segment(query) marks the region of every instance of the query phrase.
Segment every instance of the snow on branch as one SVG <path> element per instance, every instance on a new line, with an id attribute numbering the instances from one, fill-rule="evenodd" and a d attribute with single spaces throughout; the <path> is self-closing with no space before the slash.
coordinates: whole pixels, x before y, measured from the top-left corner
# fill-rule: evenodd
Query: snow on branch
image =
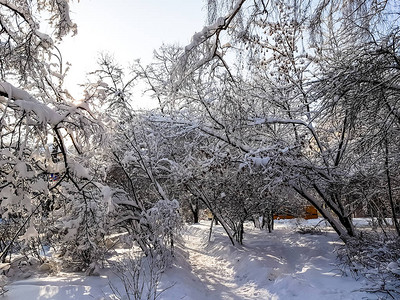
<path id="1" fill-rule="evenodd" d="M 319 149 L 322 154 L 322 156 L 324 163 L 327 167 L 329 170 L 329 164 L 326 159 L 321 141 L 320 140 L 317 133 L 314 128 L 312 123 L 297 119 L 285 119 L 273 117 L 269 117 L 265 118 L 249 118 L 248 120 L 250 125 L 274 124 L 288 124 L 301 125 L 305 127 L 309 130 L 316 142 Z"/>
<path id="2" fill-rule="evenodd" d="M 233 146 L 234 147 L 239 149 L 244 152 L 250 152 L 251 148 L 245 144 L 239 139 L 237 139 L 230 135 L 226 132 L 222 132 L 219 130 L 214 129 L 203 124 L 200 124 L 193 121 L 189 121 L 182 119 L 175 119 L 169 118 L 165 116 L 161 116 L 153 115 L 148 119 L 152 122 L 156 122 L 174 124 L 178 126 L 182 126 L 189 131 L 196 129 L 206 134 L 224 142 Z"/>
<path id="3" fill-rule="evenodd" d="M 72 31 L 73 35 L 77 34 L 77 24 L 73 23 L 70 17 L 70 10 L 68 2 L 68 0 L 56 0 L 57 9 L 58 11 L 58 15 L 53 16 L 53 20 L 54 19 L 58 18 L 58 22 L 57 26 L 58 30 L 57 33 L 57 37 L 60 39 L 71 31 Z"/>
<path id="4" fill-rule="evenodd" d="M 306 121 L 295 119 L 285 119 L 273 117 L 269 117 L 265 118 L 250 118 L 249 121 L 249 125 L 253 125 L 272 124 L 295 124 L 302 125 L 306 127 L 310 127 L 310 125 L 305 122 Z"/>
<path id="5" fill-rule="evenodd" d="M 58 40 L 72 31 L 74 36 L 77 32 L 77 25 L 73 23 L 70 17 L 70 8 L 67 0 L 56 0 L 36 1 L 36 3 L 31 3 L 32 1 L 10 0 L 0 0 L 0 7 L 4 9 L 5 14 L 0 16 L 0 21 L 2 28 L 14 41 L 18 43 L 18 38 L 17 34 L 22 34 L 22 38 L 26 33 L 25 30 L 22 30 L 21 25 L 26 24 L 29 29 L 28 31 L 33 33 L 41 42 L 45 48 L 51 47 L 54 43 L 50 36 L 39 31 L 39 24 L 36 17 L 33 13 L 34 7 L 39 11 L 45 11 L 46 16 L 48 16 L 49 23 L 55 28 L 56 36 Z M 24 37 L 20 40 L 25 40 Z"/>
<path id="6" fill-rule="evenodd" d="M 219 17 L 214 24 L 209 25 L 204 27 L 202 31 L 195 33 L 190 44 L 185 47 L 185 51 L 188 52 L 192 50 L 213 36 L 219 34 L 222 30 L 226 30 L 233 19 L 240 10 L 242 6 L 246 0 L 239 0 L 228 15 L 224 17 Z"/>
<path id="7" fill-rule="evenodd" d="M 0 96 L 8 97 L 9 100 L 13 100 L 13 103 L 22 109 L 27 112 L 34 112 L 38 118 L 39 123 L 48 123 L 54 125 L 58 124 L 64 118 L 55 111 L 55 110 L 40 102 L 27 92 L 21 89 L 15 87 L 11 84 L 6 82 L 0 82 Z"/>
<path id="8" fill-rule="evenodd" d="M 196 62 L 189 73 L 194 71 L 198 69 L 210 61 L 214 58 L 217 57 L 225 64 L 221 54 L 217 51 L 218 47 L 220 33 L 228 28 L 232 21 L 239 12 L 242 6 L 247 0 L 239 0 L 230 12 L 224 17 L 219 17 L 216 22 L 210 25 L 206 26 L 199 32 L 193 35 L 191 43 L 185 47 L 185 51 L 180 60 L 180 62 L 175 71 L 179 77 L 185 77 L 184 72 L 185 67 L 188 63 L 190 55 L 193 51 L 201 45 L 215 36 L 215 41 L 213 45 L 210 50 L 201 59 L 197 58 L 195 60 Z"/>
<path id="9" fill-rule="evenodd" d="M 30 13 L 29 8 L 26 2 L 23 1 L 21 6 L 19 7 L 13 4 L 11 1 L 7 0 L 0 0 L 0 5 L 7 8 L 13 12 L 21 17 L 24 21 L 28 23 L 30 28 L 34 31 L 39 27 L 39 25 L 35 23 Z"/>

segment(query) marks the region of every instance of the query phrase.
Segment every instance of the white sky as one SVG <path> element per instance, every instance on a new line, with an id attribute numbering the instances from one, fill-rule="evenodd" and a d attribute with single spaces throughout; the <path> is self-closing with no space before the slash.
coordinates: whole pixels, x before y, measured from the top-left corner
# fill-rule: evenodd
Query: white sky
<path id="1" fill-rule="evenodd" d="M 140 58 L 143 63 L 149 63 L 153 54 L 153 50 L 158 48 L 162 43 L 188 45 L 194 33 L 202 30 L 206 19 L 205 0 L 199 0 L 80 0 L 79 4 L 76 0 L 71 5 L 71 17 L 78 26 L 78 35 L 72 38 L 68 37 L 64 39 L 60 47 L 65 61 L 71 62 L 72 66 L 65 82 L 65 86 L 76 99 L 81 97 L 81 89 L 77 85 L 85 82 L 86 73 L 95 69 L 99 52 L 107 52 L 114 55 L 117 62 L 126 66 L 135 59 Z M 147 106 L 147 103 L 135 103 L 139 106 Z"/>

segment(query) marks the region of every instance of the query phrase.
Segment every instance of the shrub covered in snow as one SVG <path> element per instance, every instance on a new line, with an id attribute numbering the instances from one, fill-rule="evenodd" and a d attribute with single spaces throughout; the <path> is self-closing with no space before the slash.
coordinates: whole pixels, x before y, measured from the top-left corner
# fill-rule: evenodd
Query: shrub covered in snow
<path id="1" fill-rule="evenodd" d="M 367 279 L 369 283 L 369 287 L 364 290 L 373 293 L 377 293 L 388 299 L 398 299 L 400 296 L 400 240 L 398 237 L 371 232 L 360 232 L 359 236 L 350 240 L 344 245 L 338 248 L 337 251 L 340 266 L 345 274 L 349 271 L 352 276 L 358 278 L 362 277 Z"/>
<path id="2" fill-rule="evenodd" d="M 110 297 L 111 299 L 126 300 L 140 300 L 142 299 L 153 300 L 157 299 L 162 292 L 157 289 L 161 281 L 162 275 L 168 263 L 163 255 L 157 255 L 145 257 L 142 252 L 138 253 L 131 253 L 121 260 L 114 264 L 114 270 L 117 280 L 108 282 L 113 293 Z"/>
<path id="3" fill-rule="evenodd" d="M 157 255 L 167 255 L 166 251 L 172 255 L 174 246 L 174 241 L 176 234 L 178 234 L 183 224 L 181 216 L 179 212 L 179 202 L 176 200 L 160 200 L 155 203 L 153 207 L 144 212 L 140 222 L 148 228 L 149 237 L 148 237 L 152 244 L 153 249 L 155 250 Z"/>
<path id="4" fill-rule="evenodd" d="M 60 254 L 63 256 L 63 263 L 64 267 L 75 269 L 80 271 L 84 269 L 90 274 L 98 262 L 103 259 L 104 254 L 107 250 L 104 239 L 107 231 L 108 221 L 106 211 L 108 205 L 101 200 L 101 196 L 96 188 L 86 190 L 88 193 L 69 193 L 68 197 L 65 201 L 65 204 L 53 212 L 53 216 L 57 220 L 54 225 L 54 232 L 57 236 L 57 240 L 52 240 L 53 246 L 58 246 Z"/>

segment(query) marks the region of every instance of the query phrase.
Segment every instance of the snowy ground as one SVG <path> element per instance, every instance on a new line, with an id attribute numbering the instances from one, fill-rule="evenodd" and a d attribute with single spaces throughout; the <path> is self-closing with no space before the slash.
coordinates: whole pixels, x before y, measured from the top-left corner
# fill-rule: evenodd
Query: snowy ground
<path id="1" fill-rule="evenodd" d="M 159 299 L 171 300 L 180 299 L 192 300 L 215 299 L 320 299 L 326 300 L 349 299 L 376 299 L 373 295 L 360 292 L 365 283 L 349 277 L 343 277 L 335 267 L 334 247 L 340 243 L 334 233 L 329 230 L 323 235 L 300 234 L 295 231 L 294 221 L 278 221 L 273 233 L 257 230 L 249 223 L 245 229 L 244 246 L 234 247 L 230 245 L 220 226 L 216 226 L 211 242 L 208 242 L 209 222 L 188 226 L 183 237 L 184 246 L 177 249 L 175 264 L 165 272 L 160 289 L 168 288 Z M 70 299 L 105 299 L 110 292 L 108 277 L 114 276 L 110 270 L 103 270 L 101 276 L 85 277 L 79 274 L 69 274 L 63 273 L 58 276 L 44 277 L 34 277 L 16 281 L 8 286 L 9 291 L 3 299 L 55 299 L 59 300 Z M 315 225 L 315 219 L 307 223 Z"/>

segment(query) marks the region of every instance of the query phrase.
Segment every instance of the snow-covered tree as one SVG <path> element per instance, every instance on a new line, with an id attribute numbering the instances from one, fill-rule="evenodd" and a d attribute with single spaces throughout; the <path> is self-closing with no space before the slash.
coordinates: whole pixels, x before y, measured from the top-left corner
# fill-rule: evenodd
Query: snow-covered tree
<path id="1" fill-rule="evenodd" d="M 106 164 L 105 181 L 110 187 L 108 201 L 112 227 L 118 229 L 122 228 L 128 231 L 132 240 L 137 242 L 146 255 L 153 255 L 155 251 L 164 250 L 173 246 L 173 238 L 179 225 L 179 210 L 173 196 L 165 186 L 169 167 L 168 158 L 170 152 L 168 146 L 161 137 L 161 133 L 156 130 L 149 121 L 151 113 L 132 110 L 131 106 L 132 96 L 132 89 L 135 82 L 136 74 L 131 71 L 131 79 L 126 79 L 125 71 L 108 55 L 102 55 L 99 61 L 99 69 L 91 74 L 92 82 L 87 85 L 86 94 L 87 99 L 92 99 L 98 103 L 99 108 L 98 113 L 105 126 L 107 135 L 107 146 L 104 150 L 100 160 Z M 158 214 L 164 214 L 169 211 L 171 213 L 169 217 L 171 224 L 161 223 L 157 219 Z"/>
<path id="2" fill-rule="evenodd" d="M 165 122 L 196 130 L 242 152 L 242 157 L 263 161 L 264 174 L 272 178 L 267 184 L 279 182 L 289 185 L 296 193 L 314 205 L 329 222 L 344 241 L 356 234 L 351 218 L 358 201 L 347 194 L 349 179 L 371 151 L 378 150 L 385 163 L 388 200 L 392 203 L 391 214 L 395 215 L 393 159 L 383 159 L 393 157 L 390 138 L 381 140 L 382 148 L 366 147 L 366 143 L 379 142 L 378 133 L 392 134 L 398 131 L 397 87 L 398 83 L 398 14 L 396 5 L 390 2 L 378 4 L 374 1 L 241 1 L 209 1 L 211 23 L 193 36 L 192 43 L 183 49 L 161 49 L 153 66 L 146 69 L 142 74 L 149 83 L 160 103 Z M 374 166 L 382 167 L 382 163 Z"/>
<path id="3" fill-rule="evenodd" d="M 33 77 L 41 84 L 44 92 L 44 87 L 47 86 L 52 75 L 62 76 L 62 72 L 51 70 L 50 67 L 53 56 L 61 60 L 60 54 L 57 50 L 55 46 L 62 38 L 70 33 L 77 34 L 77 26 L 71 21 L 68 0 L 36 0 L 32 1 L 22 0 L 2 0 L 0 3 L 0 57 L 1 58 L 0 71 L 1 77 L 4 81 L 5 78 L 12 77 L 25 83 L 30 82 Z M 46 20 L 54 31 L 51 35 L 43 32 L 41 26 Z M 59 65 L 58 68 L 63 67 Z"/>
<path id="4" fill-rule="evenodd" d="M 97 134 L 101 128 L 89 108 L 89 101 L 74 101 L 62 86 L 66 69 L 56 45 L 65 36 L 70 33 L 76 34 L 76 25 L 70 20 L 68 1 L 61 0 L 41 1 L 9 1 L 0 1 L 0 59 L 1 63 L 0 102 L 0 192 L 0 209 L 2 219 L 19 224 L 0 253 L 3 262 L 17 240 L 27 241 L 32 238 L 38 238 L 38 234 L 50 237 L 56 249 L 69 248 L 63 253 L 73 260 L 80 260 L 84 262 L 83 267 L 100 258 L 101 255 L 92 255 L 93 245 L 100 241 L 104 233 L 103 228 L 95 232 L 85 229 L 93 228 L 93 224 L 102 224 L 96 206 L 103 207 L 101 189 L 93 180 L 94 171 L 87 169 L 90 165 L 87 158 L 92 156 L 95 151 L 93 145 L 101 143 L 101 135 Z M 49 21 L 52 34 L 46 34 L 40 31 L 40 26 L 46 17 Z"/>

